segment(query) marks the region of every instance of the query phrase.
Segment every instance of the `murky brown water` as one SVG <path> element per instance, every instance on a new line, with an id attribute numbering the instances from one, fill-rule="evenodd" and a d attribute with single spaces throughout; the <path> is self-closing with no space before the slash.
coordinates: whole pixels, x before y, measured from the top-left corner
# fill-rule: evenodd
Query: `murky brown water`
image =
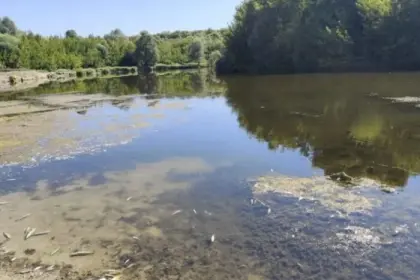
<path id="1" fill-rule="evenodd" d="M 353 74 L 214 78 L 204 73 L 191 72 L 160 76 L 83 81 L 46 85 L 30 91 L 4 94 L 0 103 L 0 225 L 0 279 L 340 279 L 418 279 L 420 244 L 418 188 L 420 125 L 419 97 L 420 79 L 419 74 Z M 25 240 L 24 235 L 32 231 L 32 235 Z M 84 256 L 72 256 L 76 252 Z"/>

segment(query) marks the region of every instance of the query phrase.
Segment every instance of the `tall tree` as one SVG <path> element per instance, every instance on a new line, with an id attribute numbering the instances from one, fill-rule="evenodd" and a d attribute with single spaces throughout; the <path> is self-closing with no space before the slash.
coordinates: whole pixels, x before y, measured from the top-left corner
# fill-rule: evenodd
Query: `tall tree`
<path id="1" fill-rule="evenodd" d="M 146 72 L 150 72 L 159 60 L 159 55 L 157 46 L 155 40 L 152 35 L 145 31 L 143 31 L 140 35 L 139 39 L 137 40 L 136 45 L 135 55 L 139 69 Z"/>
<path id="2" fill-rule="evenodd" d="M 203 41 L 201 38 L 197 38 L 192 42 L 191 43 L 189 47 L 189 56 L 190 60 L 196 62 L 200 65 L 201 61 L 204 59 L 205 53 L 205 46 Z"/>
<path id="3" fill-rule="evenodd" d="M 77 36 L 78 36 L 76 31 L 74 30 L 67 30 L 65 33 L 65 37 L 68 38 L 77 38 Z"/>
<path id="4" fill-rule="evenodd" d="M 112 40 L 121 38 L 125 38 L 125 36 L 123 32 L 119 29 L 118 28 L 113 30 L 112 31 L 104 36 L 104 38 L 108 40 Z"/>
<path id="5" fill-rule="evenodd" d="M 12 20 L 8 17 L 2 17 L 4 18 L 0 18 L 0 34 L 5 34 L 16 35 L 18 30 L 13 20 Z"/>

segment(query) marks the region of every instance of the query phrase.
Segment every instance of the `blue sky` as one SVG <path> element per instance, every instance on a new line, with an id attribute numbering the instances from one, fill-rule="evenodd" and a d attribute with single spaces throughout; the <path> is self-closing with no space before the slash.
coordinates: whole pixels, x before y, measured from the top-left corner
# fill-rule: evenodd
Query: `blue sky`
<path id="1" fill-rule="evenodd" d="M 19 29 L 45 35 L 62 35 L 67 29 L 75 29 L 79 35 L 87 35 L 91 34 L 102 35 L 116 28 L 120 28 L 126 35 L 133 35 L 144 29 L 153 33 L 164 31 L 205 29 L 210 28 L 215 29 L 225 27 L 230 23 L 233 18 L 236 6 L 243 1 L 240 0 L 112 0 L 1 0 L 0 16 L 8 16 L 14 20 Z"/>

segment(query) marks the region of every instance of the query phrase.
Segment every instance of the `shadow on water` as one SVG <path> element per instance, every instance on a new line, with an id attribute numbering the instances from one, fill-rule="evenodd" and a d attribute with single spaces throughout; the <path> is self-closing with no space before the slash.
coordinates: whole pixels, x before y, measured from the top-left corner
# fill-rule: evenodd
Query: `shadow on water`
<path id="1" fill-rule="evenodd" d="M 118 96 L 137 94 L 151 95 L 156 94 L 167 97 L 178 97 L 207 96 L 212 94 L 216 95 L 220 95 L 225 88 L 221 81 L 215 78 L 213 74 L 203 70 L 199 72 L 195 71 L 189 71 L 162 73 L 152 74 L 145 76 L 128 76 L 109 78 L 83 79 L 79 79 L 66 82 L 61 82 L 43 84 L 36 88 L 21 92 L 13 92 L 0 95 L 0 101 L 10 100 L 14 100 L 30 96 L 35 96 L 45 94 L 76 93 L 90 94 L 101 93 Z"/>
<path id="2" fill-rule="evenodd" d="M 55 274 L 66 279 L 101 279 L 105 268 L 119 270 L 123 279 L 415 279 L 420 273 L 418 264 L 420 228 L 416 221 L 420 214 L 415 184 L 419 171 L 420 114 L 413 104 L 395 104 L 385 97 L 417 97 L 420 80 L 417 74 L 386 74 L 316 75 L 214 78 L 203 73 L 188 72 L 155 76 L 88 80 L 46 85 L 33 90 L 3 97 L 0 114 L 11 104 L 21 109 L 21 102 L 32 111 L 23 116 L 2 115 L 0 124 L 17 135 L 11 139 L 10 134 L 0 133 L 1 163 L 15 157 L 17 163 L 0 168 L 0 214 L 0 223 L 10 236 L 19 236 L 25 226 L 50 229 L 54 239 L 37 237 L 24 242 L 17 238 L 4 241 L 11 253 L 0 246 L 0 272 L 13 275 L 23 269 L 29 269 L 33 280 L 51 264 L 56 264 Z M 324 197 L 341 204 L 370 196 L 380 202 L 366 211 L 341 211 L 313 196 L 304 196 L 306 190 L 325 191 L 320 184 L 335 190 Z M 377 183 L 366 192 L 363 188 L 339 184 L 320 175 L 331 175 L 342 171 L 356 180 L 370 177 Z M 256 185 L 272 182 L 282 184 L 279 192 L 257 192 Z M 93 251 L 94 257 L 68 258 L 73 249 Z M 400 186 L 401 193 L 382 193 L 376 185 Z M 36 112 L 37 106 L 51 108 L 51 112 Z M 28 249 L 35 249 L 33 257 L 22 254 Z M 40 144 L 53 145 L 47 149 L 35 150 Z M 63 251 L 53 256 L 49 253 L 58 247 Z M 41 129 L 49 120 L 53 125 Z M 58 264 L 71 264 L 73 269 Z M 63 154 L 55 151 L 65 147 Z M 75 151 L 70 158 L 63 157 Z"/>
<path id="3" fill-rule="evenodd" d="M 343 171 L 355 177 L 366 177 L 378 180 L 385 184 L 405 186 L 409 177 L 420 173 L 419 149 L 420 131 L 420 115 L 417 109 L 409 104 L 402 107 L 380 98 L 386 97 L 419 96 L 418 74 L 342 74 L 340 75 L 303 75 L 299 76 L 265 77 L 254 79 L 240 77 L 226 79 L 228 89 L 227 94 L 228 103 L 237 112 L 239 124 L 257 139 L 266 142 L 269 149 L 274 150 L 289 148 L 297 150 L 303 155 L 310 158 L 314 166 L 322 168 L 327 175 Z"/>

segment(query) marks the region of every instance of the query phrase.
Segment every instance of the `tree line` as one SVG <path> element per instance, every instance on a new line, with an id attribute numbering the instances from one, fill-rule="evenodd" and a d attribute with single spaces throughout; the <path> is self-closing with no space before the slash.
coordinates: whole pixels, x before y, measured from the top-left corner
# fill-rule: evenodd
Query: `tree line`
<path id="1" fill-rule="evenodd" d="M 238 7 L 232 23 L 228 31 L 225 52 L 217 67 L 220 73 L 244 72 L 255 73 L 283 73 L 329 71 L 341 70 L 345 71 L 362 70 L 376 71 L 391 70 L 420 70 L 420 1 L 416 0 L 246 0 Z"/>
<path id="2" fill-rule="evenodd" d="M 169 65 L 183 65 L 187 64 L 200 65 L 214 64 L 221 56 L 221 52 L 224 46 L 223 37 L 227 30 L 212 30 L 163 32 L 158 34 L 151 34 L 147 32 L 143 32 L 135 36 L 126 36 L 120 29 L 116 29 L 103 36 L 90 35 L 86 37 L 79 36 L 75 30 L 67 30 L 64 36 L 43 36 L 30 32 L 21 32 L 9 17 L 2 17 L 0 21 L 0 69 L 11 68 L 39 69 L 52 71 L 58 69 L 96 68 L 111 66 L 137 66 L 149 70 L 159 64 Z"/>

